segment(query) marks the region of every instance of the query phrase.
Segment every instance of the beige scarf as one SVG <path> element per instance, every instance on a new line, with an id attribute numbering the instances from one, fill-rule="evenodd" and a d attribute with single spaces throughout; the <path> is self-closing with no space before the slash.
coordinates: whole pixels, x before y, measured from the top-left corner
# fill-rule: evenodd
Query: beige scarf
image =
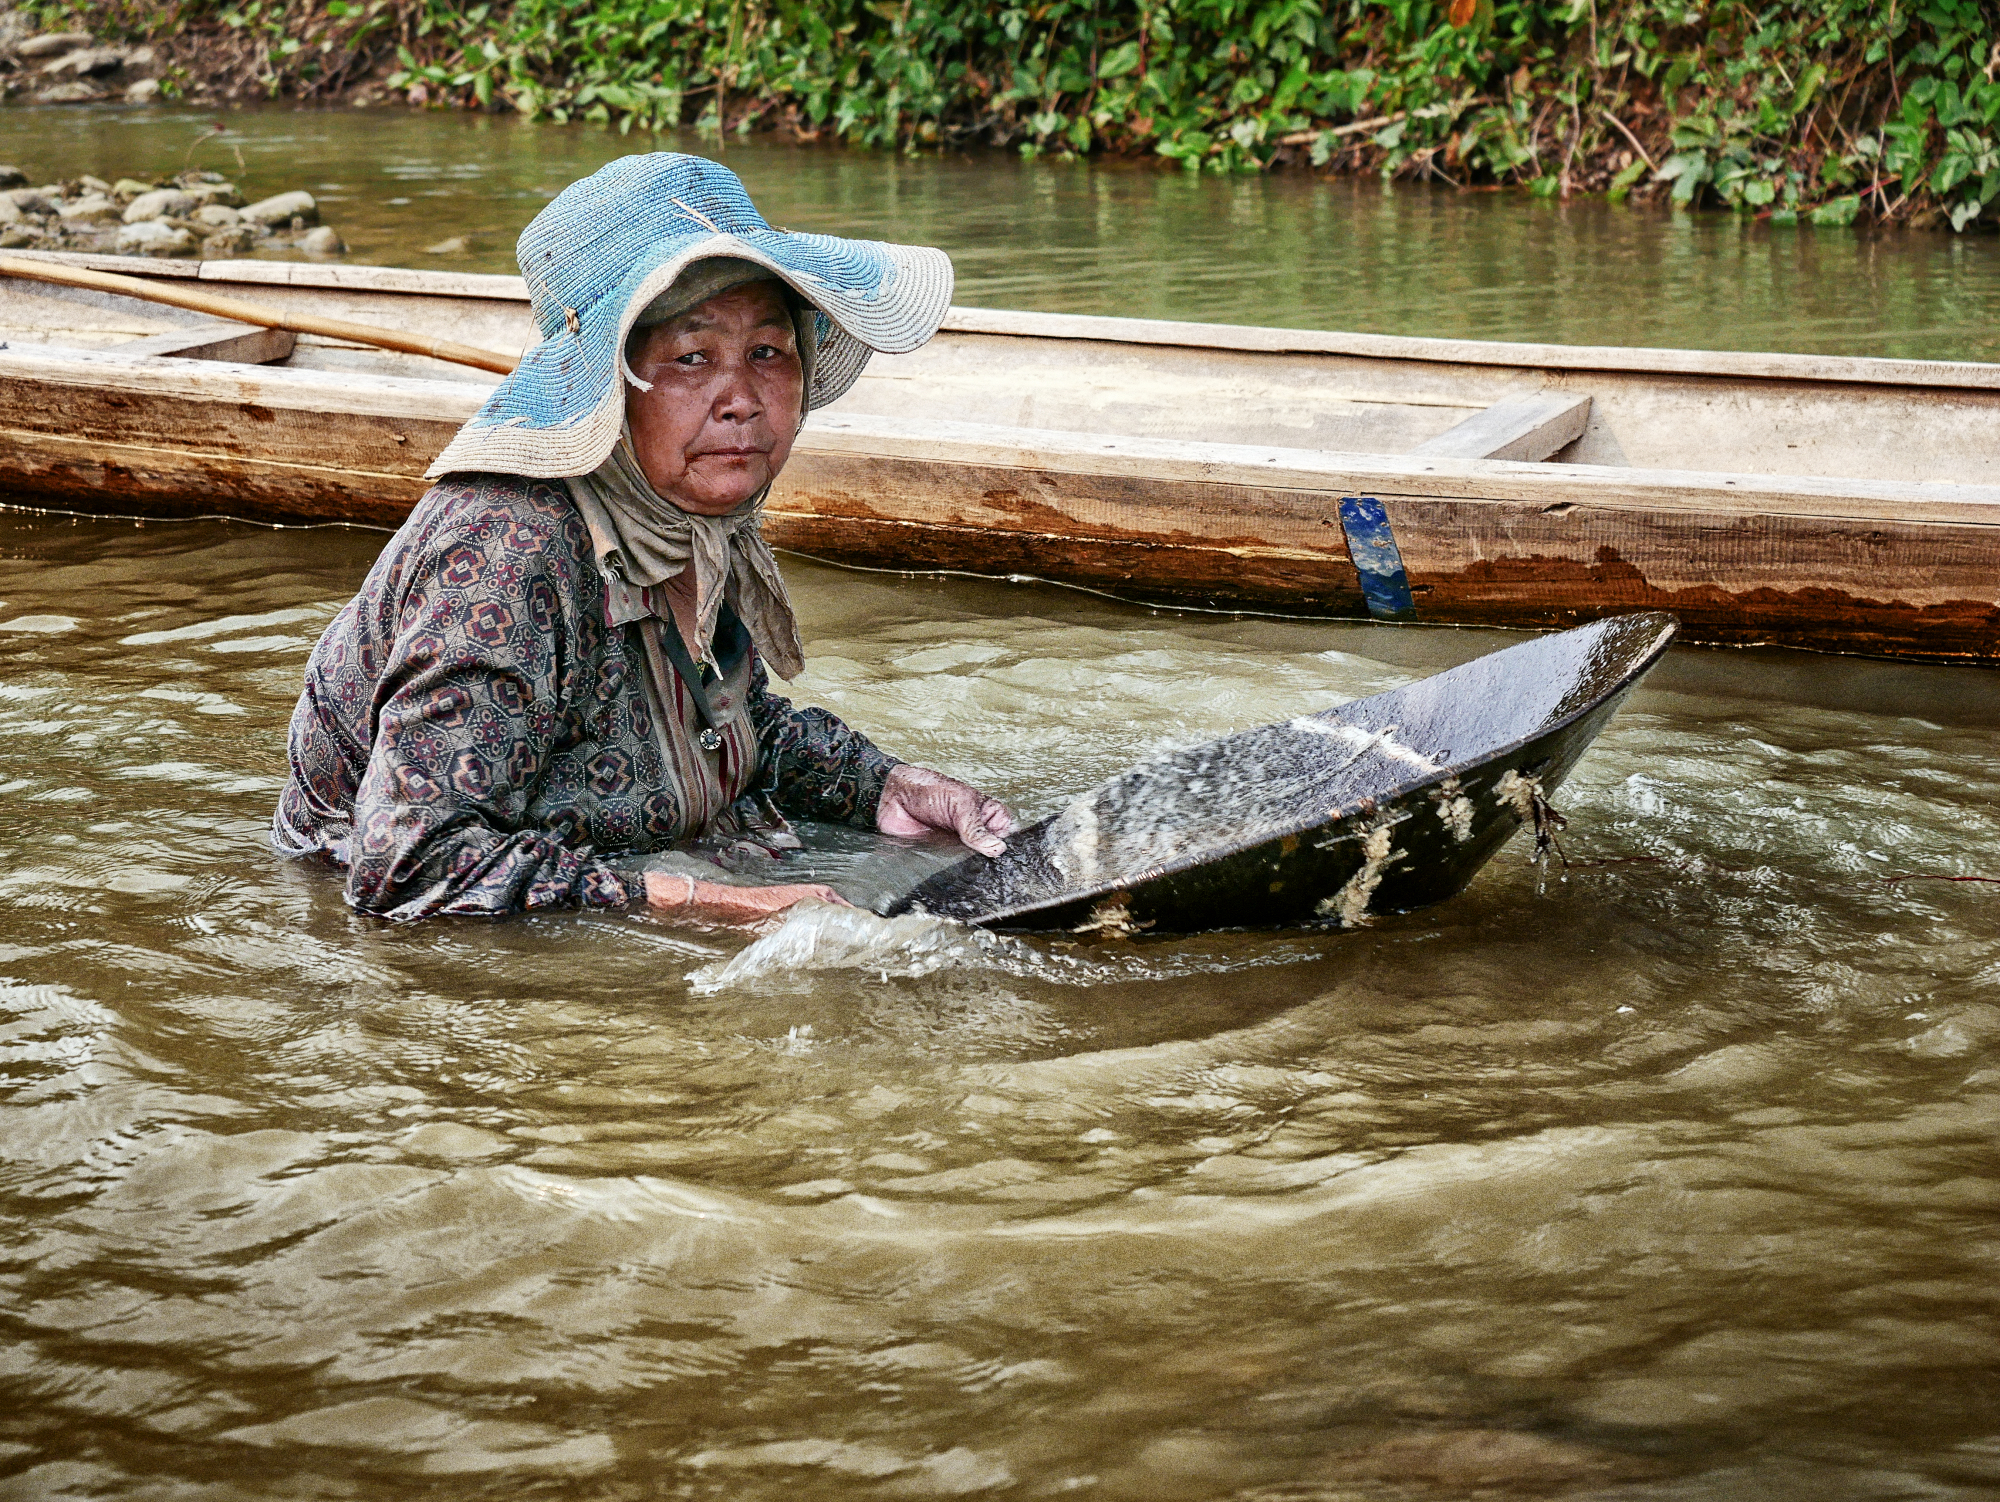
<path id="1" fill-rule="evenodd" d="M 764 661 L 780 678 L 793 679 L 803 670 L 803 649 L 796 620 L 777 562 L 760 529 L 764 491 L 722 517 L 690 514 L 659 495 L 646 478 L 630 446 L 628 430 L 597 472 L 567 480 L 570 491 L 594 538 L 613 543 L 599 553 L 599 563 L 634 589 L 652 589 L 681 573 L 692 563 L 695 577 L 696 639 L 685 644 L 696 662 L 709 662 L 716 619 L 725 600 L 744 624 Z"/>

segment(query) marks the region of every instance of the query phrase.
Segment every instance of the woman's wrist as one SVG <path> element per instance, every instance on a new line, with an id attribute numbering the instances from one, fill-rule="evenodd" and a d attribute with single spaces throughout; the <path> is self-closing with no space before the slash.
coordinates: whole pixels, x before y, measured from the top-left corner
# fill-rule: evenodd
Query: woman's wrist
<path id="1" fill-rule="evenodd" d="M 808 883 L 767 886 L 741 886 L 725 883 L 699 882 L 683 873 L 650 871 L 643 874 L 648 908 L 657 913 L 677 914 L 693 922 L 735 925 L 760 922 L 808 899 L 840 906 L 850 905 L 836 891 L 822 884 Z"/>
<path id="2" fill-rule="evenodd" d="M 693 909 L 698 899 L 698 884 L 692 876 L 683 872 L 646 871 L 644 875 L 645 906 L 655 910 L 672 911 Z"/>
<path id="3" fill-rule="evenodd" d="M 881 800 L 895 771 L 908 763 L 871 746 L 872 756 L 865 758 L 859 793 L 850 822 L 857 827 L 874 830 L 877 826 Z"/>

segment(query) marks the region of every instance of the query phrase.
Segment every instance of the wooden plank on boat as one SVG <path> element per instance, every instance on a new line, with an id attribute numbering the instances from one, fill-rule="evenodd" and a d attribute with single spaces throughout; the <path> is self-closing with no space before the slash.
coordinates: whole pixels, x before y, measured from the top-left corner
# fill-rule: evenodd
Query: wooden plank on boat
<path id="1" fill-rule="evenodd" d="M 414 298 L 477 299 L 527 303 L 529 299 L 524 279 L 517 275 L 482 274 L 346 264 L 242 259 L 197 260 L 45 251 L 21 249 L 8 254 L 132 276 L 199 280 L 205 282 L 347 291 L 395 293 Z"/>
<path id="2" fill-rule="evenodd" d="M 1587 426 L 1592 398 L 1560 394 L 1538 394 L 1504 399 L 1410 450 L 1412 455 L 1451 458 L 1504 460 L 1535 462 L 1546 460 L 1581 436 Z"/>
<path id="3" fill-rule="evenodd" d="M 471 383 L 293 367 L 222 364 L 169 364 L 127 360 L 110 349 L 75 349 L 56 346 L 13 344 L 0 349 L 0 379 L 47 386 L 53 391 L 96 391 L 127 398 L 127 408 L 141 414 L 151 398 L 178 398 L 223 409 L 283 409 L 333 416 L 408 416 L 415 420 L 448 421 L 454 430 L 477 410 L 487 390 Z M 28 400 L 24 407 L 0 408 L 9 418 L 46 412 L 53 403 Z M 426 453 L 418 469 L 436 453 Z"/>
<path id="4" fill-rule="evenodd" d="M 448 277 L 419 293 L 399 284 L 429 275 L 386 268 L 323 267 L 281 262 L 225 263 L 201 263 L 200 290 L 268 307 L 280 313 L 383 326 L 515 354 L 533 338 L 526 302 L 503 295 L 519 278 Z M 114 338 L 171 332 L 187 323 L 187 314 L 165 314 L 154 304 L 114 293 L 14 279 L 0 279 L 0 338 L 24 335 L 58 344 L 93 347 Z M 296 348 L 293 362 L 352 366 L 356 343 L 307 335 Z M 133 258 L 39 255 L 22 259 L 47 260 L 158 281 L 148 264 Z M 422 375 L 435 368 L 417 356 L 374 362 L 373 368 Z M 239 278 L 207 275 L 218 264 L 252 268 Z M 168 285 L 186 286 L 184 278 L 165 278 Z"/>
<path id="5" fill-rule="evenodd" d="M 524 278 L 510 275 L 414 270 L 405 268 L 261 260 L 211 260 L 198 263 L 200 279 L 204 282 L 401 294 L 409 297 L 494 300 L 527 304 L 529 299 Z M 104 265 L 102 269 L 119 270 L 150 264 L 137 258 L 124 258 L 119 266 Z"/>
<path id="6" fill-rule="evenodd" d="M 1899 387 L 1854 383 L 1468 365 L 1013 336 L 943 335 L 914 355 L 876 360 L 834 412 L 932 419 L 1342 451 L 1402 454 L 1496 401 L 1534 389 L 1593 397 L 1588 428 L 1563 460 L 1611 467 L 1685 469 L 1972 483 L 2000 483 L 2000 392 L 1952 387 Z"/>
<path id="7" fill-rule="evenodd" d="M 1181 497 L 1189 486 L 1209 484 L 1262 492 L 1327 496 L 1373 494 L 1452 498 L 1468 495 L 1539 505 L 1554 516 L 1581 502 L 1612 508 L 1675 509 L 1735 517 L 1752 511 L 1871 521 L 1919 519 L 2000 527 L 2000 484 L 1950 485 L 1922 482 L 1498 461 L 1313 450 L 1150 437 L 1108 437 L 1097 433 L 816 413 L 801 433 L 794 454 L 854 455 L 937 469 L 943 492 L 956 495 L 969 488 L 952 483 L 954 473 L 1023 472 L 1021 484 L 1032 487 L 1037 474 L 1074 476 L 1077 482 L 1136 486 L 1134 505 L 1164 529 L 1183 527 L 1189 519 Z M 1033 515 L 1032 491 L 1016 488 L 981 511 L 981 525 L 1011 525 L 1007 518 Z M 1328 510 L 1325 524 L 1338 535 L 1338 520 Z M 1246 513 L 1244 525 L 1261 520 Z"/>
<path id="8" fill-rule="evenodd" d="M 181 330 L 122 342 L 107 351 L 125 357 L 172 357 L 258 365 L 282 361 L 292 354 L 298 337 L 290 331 L 260 327 L 227 320 L 213 320 Z"/>
<path id="9" fill-rule="evenodd" d="M 1616 371 L 1641 374 L 2000 390 L 2000 364 L 1859 357 L 1633 347 L 1574 346 L 1254 327 L 1162 320 L 953 307 L 944 321 L 941 332 L 1184 347 L 1276 354 L 1325 354 L 1377 360 L 1554 370 Z"/>
<path id="10" fill-rule="evenodd" d="M 12 255 L 128 275 L 147 275 L 171 279 L 198 279 L 205 262 L 195 259 L 131 256 L 88 253 L 43 251 L 24 248 L 7 252 Z"/>

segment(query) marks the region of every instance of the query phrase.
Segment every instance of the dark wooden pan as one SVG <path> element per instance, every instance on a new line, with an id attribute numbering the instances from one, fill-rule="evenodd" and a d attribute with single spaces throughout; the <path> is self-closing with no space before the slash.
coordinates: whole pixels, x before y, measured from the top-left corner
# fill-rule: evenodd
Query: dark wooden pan
<path id="1" fill-rule="evenodd" d="M 1454 895 L 1552 793 L 1673 638 L 1676 623 L 1663 613 L 1613 618 L 1508 648 L 1413 684 L 1312 715 L 1240 733 L 1143 764 L 1074 799 L 1063 811 L 1013 834 L 999 859 L 974 855 L 933 876 L 890 906 L 890 914 L 918 911 L 998 928 L 1181 932 L 1220 928 L 1359 923 L 1367 913 L 1407 911 Z"/>

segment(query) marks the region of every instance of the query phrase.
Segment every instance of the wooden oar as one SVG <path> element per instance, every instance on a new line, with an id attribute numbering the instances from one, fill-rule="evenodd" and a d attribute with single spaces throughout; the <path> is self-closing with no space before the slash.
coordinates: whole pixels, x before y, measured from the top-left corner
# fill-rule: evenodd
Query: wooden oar
<path id="1" fill-rule="evenodd" d="M 22 257 L 0 255 L 0 275 L 103 291 L 184 308 L 247 324 L 338 339 L 437 359 L 509 375 L 519 363 L 516 357 L 450 341 L 401 333 L 391 329 L 281 311 L 258 304 L 148 280 Z"/>

